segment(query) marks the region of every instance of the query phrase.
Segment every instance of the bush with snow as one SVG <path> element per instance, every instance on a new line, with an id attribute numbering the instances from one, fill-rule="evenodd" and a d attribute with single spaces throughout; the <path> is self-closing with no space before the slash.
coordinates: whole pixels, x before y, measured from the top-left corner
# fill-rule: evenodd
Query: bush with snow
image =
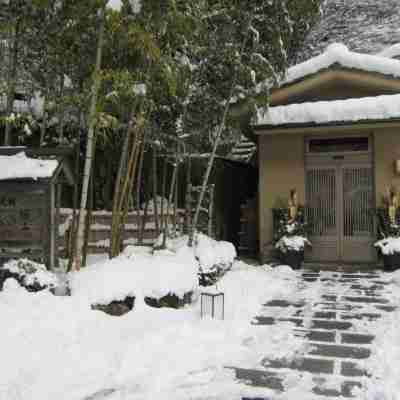
<path id="1" fill-rule="evenodd" d="M 200 284 L 206 286 L 214 284 L 226 271 L 230 269 L 237 255 L 236 250 L 232 243 L 224 241 L 217 241 L 202 233 L 196 233 L 194 238 L 193 247 L 189 248 L 187 247 L 188 239 L 187 235 L 172 239 L 167 239 L 166 246 L 169 251 L 176 252 L 184 248 L 193 254 L 198 263 L 198 272 Z M 162 243 L 162 236 L 157 241 L 156 246 Z"/>
<path id="2" fill-rule="evenodd" d="M 4 282 L 9 278 L 15 279 L 18 283 L 29 291 L 36 292 L 47 288 L 52 289 L 56 288 L 58 284 L 57 276 L 52 272 L 48 271 L 44 265 L 25 259 L 21 259 L 19 260 L 12 260 L 3 265 L 0 269 L 0 290 L 2 287 Z"/>
<path id="3" fill-rule="evenodd" d="M 383 255 L 392 255 L 396 253 L 400 253 L 400 237 L 389 237 L 380 240 L 375 243 L 374 246 L 380 249 Z"/>
<path id="4" fill-rule="evenodd" d="M 307 245 L 311 245 L 310 241 L 305 237 L 304 236 L 300 236 L 294 235 L 296 236 L 284 236 L 281 238 L 279 240 L 275 245 L 276 248 L 283 253 L 285 253 L 289 251 L 295 251 L 299 252 L 304 250 Z"/>

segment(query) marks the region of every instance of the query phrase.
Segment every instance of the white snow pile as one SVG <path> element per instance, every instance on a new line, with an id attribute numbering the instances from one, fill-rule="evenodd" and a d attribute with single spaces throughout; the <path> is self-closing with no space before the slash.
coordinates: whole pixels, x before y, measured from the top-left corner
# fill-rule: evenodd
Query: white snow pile
<path id="1" fill-rule="evenodd" d="M 151 248 L 138 246 L 128 246 L 119 257 L 92 265 L 78 272 L 72 272 L 69 279 L 72 295 L 79 297 L 90 304 L 107 304 L 113 301 L 123 300 L 128 296 L 140 299 L 147 297 L 159 299 L 169 294 L 174 294 L 181 298 L 187 293 L 196 291 L 198 287 L 198 277 L 199 267 L 204 272 L 216 265 L 221 265 L 226 269 L 230 268 L 236 256 L 235 247 L 230 243 L 216 241 L 202 234 L 196 234 L 194 246 L 190 249 L 187 245 L 188 241 L 187 236 L 167 240 L 165 250 L 157 250 L 153 252 Z M 160 236 L 158 242 L 163 241 Z"/>
<path id="2" fill-rule="evenodd" d="M 303 339 L 293 335 L 291 323 L 259 327 L 250 323 L 252 318 L 260 312 L 263 303 L 274 298 L 290 299 L 296 289 L 297 273 L 284 268 L 252 267 L 238 261 L 219 283 L 219 289 L 225 291 L 225 320 L 200 319 L 200 301 L 180 310 L 151 308 L 142 303 L 135 304 L 134 309 L 119 319 L 88 308 L 80 296 L 56 297 L 45 291 L 33 294 L 26 291 L 10 278 L 6 283 L 4 291 L 0 293 L 0 311 L 2 327 L 0 331 L 0 369 L 1 373 L 0 400 L 20 400 L 43 399 L 74 400 L 110 398 L 122 400 L 147 400 L 159 398 L 181 400 L 210 398 L 235 400 L 244 397 L 268 397 L 274 394 L 267 389 L 253 388 L 235 380 L 233 370 L 228 367 L 259 368 L 262 358 L 274 355 L 291 359 L 303 351 Z M 121 259 L 108 266 L 118 275 Z M 135 255 L 130 261 L 129 268 L 135 270 Z M 62 371 L 54 368 L 62 362 Z M 98 282 L 94 280 L 93 285 L 98 287 Z"/>
<path id="3" fill-rule="evenodd" d="M 198 265 L 192 254 L 184 248 L 176 252 L 164 252 L 149 254 L 137 247 L 132 246 L 127 248 L 126 252 L 118 257 L 98 264 L 92 265 L 78 272 L 70 273 L 70 287 L 72 295 L 83 299 L 90 304 L 107 304 L 115 300 L 123 300 L 128 296 L 135 297 L 139 300 L 145 297 L 161 298 L 169 294 L 174 294 L 181 298 L 187 293 L 197 290 L 198 284 Z"/>
<path id="4" fill-rule="evenodd" d="M 58 166 L 58 160 L 44 160 L 27 157 L 24 151 L 17 154 L 10 156 L 0 156 L 0 180 L 23 179 L 31 179 L 36 180 L 39 178 L 47 178 L 51 177 Z"/>
<path id="5" fill-rule="evenodd" d="M 400 237 L 388 237 L 390 238 L 385 238 L 378 241 L 374 244 L 374 246 L 379 248 L 384 255 L 392 255 L 396 253 L 400 253 Z"/>
<path id="6" fill-rule="evenodd" d="M 27 286 L 33 286 L 38 285 L 41 287 L 55 288 L 58 284 L 57 278 L 55 274 L 47 270 L 43 264 L 36 263 L 30 260 L 26 259 L 21 259 L 19 260 L 12 260 L 4 264 L 1 268 L 8 271 L 13 274 L 17 275 L 22 283 Z"/>
<path id="7" fill-rule="evenodd" d="M 393 285 L 386 294 L 391 304 L 398 307 L 394 312 L 384 313 L 383 317 L 376 321 L 373 326 L 373 333 L 375 336 L 373 343 L 371 357 L 365 361 L 365 366 L 370 372 L 375 379 L 367 388 L 366 393 L 363 398 L 367 400 L 392 400 L 399 399 L 400 387 L 400 376 L 399 372 L 400 358 L 400 270 L 393 273 L 385 274 L 388 283 Z"/>
<path id="8" fill-rule="evenodd" d="M 198 262 L 202 272 L 212 271 L 215 266 L 222 266 L 222 268 L 229 268 L 237 256 L 236 250 L 232 243 L 224 241 L 217 241 L 202 233 L 196 233 L 194 239 L 193 248 L 192 250 L 195 258 Z M 187 246 L 189 236 L 185 235 L 174 239 L 168 239 L 166 246 L 171 251 L 176 252 Z M 157 247 L 162 241 L 162 237 L 161 235 L 156 244 Z"/>
<path id="9" fill-rule="evenodd" d="M 281 237 L 277 243 L 276 242 L 275 247 L 284 253 L 288 251 L 303 251 L 306 245 L 311 245 L 311 244 L 308 239 L 302 236 L 295 235 L 291 236 L 290 236 L 284 235 L 286 236 Z"/>
<path id="10" fill-rule="evenodd" d="M 288 70 L 286 79 L 281 84 L 287 84 L 298 80 L 328 68 L 336 64 L 346 68 L 379 73 L 396 77 L 400 77 L 400 61 L 384 57 L 377 55 L 363 54 L 350 51 L 344 44 L 339 43 L 335 43 L 328 46 L 325 52 L 318 56 L 292 67 Z"/>
<path id="11" fill-rule="evenodd" d="M 385 120 L 389 119 L 400 118 L 400 94 L 394 95 L 383 95 L 381 96 L 331 101 L 321 101 L 271 107 L 267 109 L 260 109 L 258 112 L 257 125 L 271 125 L 275 126 L 289 124 L 314 123 L 345 122 L 368 120 Z"/>

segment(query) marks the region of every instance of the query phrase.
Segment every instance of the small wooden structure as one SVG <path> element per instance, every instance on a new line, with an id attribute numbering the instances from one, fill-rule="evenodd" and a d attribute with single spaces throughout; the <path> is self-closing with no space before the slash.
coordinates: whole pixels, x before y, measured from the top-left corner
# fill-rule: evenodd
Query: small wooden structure
<path id="1" fill-rule="evenodd" d="M 0 147 L 0 264 L 9 259 L 28 258 L 42 262 L 50 269 L 54 268 L 58 262 L 58 256 L 57 233 L 62 185 L 66 183 L 70 185 L 75 184 L 73 175 L 68 158 L 72 153 L 72 148 L 40 149 L 29 149 L 18 147 Z"/>

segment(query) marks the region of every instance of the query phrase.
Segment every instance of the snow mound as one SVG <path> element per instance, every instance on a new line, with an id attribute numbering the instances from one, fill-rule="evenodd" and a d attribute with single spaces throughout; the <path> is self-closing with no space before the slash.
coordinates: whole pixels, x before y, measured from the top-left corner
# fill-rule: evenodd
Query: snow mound
<path id="1" fill-rule="evenodd" d="M 196 233 L 194 240 L 193 249 L 188 248 L 188 251 L 193 251 L 193 255 L 197 259 L 202 270 L 202 272 L 206 272 L 219 265 L 231 266 L 237 255 L 236 250 L 232 243 L 224 241 L 217 241 L 202 233 Z M 168 239 L 166 245 L 168 250 L 174 252 L 178 252 L 182 249 L 187 247 L 188 240 L 188 236 L 184 235 L 175 239 Z M 162 243 L 162 238 L 160 237 L 157 244 Z"/>
<path id="2" fill-rule="evenodd" d="M 27 178 L 36 180 L 40 178 L 47 178 L 51 177 L 58 166 L 58 160 L 44 160 L 27 157 L 24 151 L 17 154 L 10 156 L 0 156 L 0 180 L 21 179 L 25 179 Z"/>
<path id="3" fill-rule="evenodd" d="M 72 296 L 80 297 L 90 304 L 107 304 L 113 301 L 123 300 L 128 296 L 139 298 L 147 297 L 160 298 L 172 293 L 181 298 L 187 293 L 196 290 L 198 286 L 197 272 L 198 268 L 197 263 L 192 254 L 184 249 L 176 253 L 171 252 L 167 253 L 150 254 L 140 247 L 129 246 L 123 254 L 116 258 L 102 263 L 92 265 L 78 272 L 70 273 L 70 286 Z"/>
<path id="4" fill-rule="evenodd" d="M 364 71 L 375 72 L 395 77 L 400 77 L 400 61 L 376 55 L 363 54 L 350 51 L 344 44 L 338 43 L 333 43 L 327 47 L 326 51 L 320 55 L 309 60 L 289 68 L 286 78 L 281 84 L 287 84 L 301 79 L 307 76 L 315 74 L 332 66 L 338 63 L 341 67 Z"/>

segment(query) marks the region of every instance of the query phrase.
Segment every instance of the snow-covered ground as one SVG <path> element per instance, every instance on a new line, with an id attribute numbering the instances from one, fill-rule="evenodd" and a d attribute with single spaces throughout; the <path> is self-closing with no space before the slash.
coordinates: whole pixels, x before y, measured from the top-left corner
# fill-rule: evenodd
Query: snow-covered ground
<path id="1" fill-rule="evenodd" d="M 295 286 L 296 274 L 287 267 L 280 267 L 274 270 L 268 267 L 253 267 L 240 262 L 235 262 L 231 271 L 224 276 L 218 285 L 218 289 L 225 292 L 225 320 L 200 319 L 200 301 L 180 310 L 150 308 L 141 301 L 137 301 L 133 310 L 121 317 L 113 317 L 98 311 L 92 311 L 80 296 L 62 297 L 53 296 L 48 292 L 28 293 L 13 280 L 7 280 L 4 289 L 0 294 L 0 314 L 3 327 L 0 331 L 0 400 L 56 399 L 60 400 L 103 399 L 197 399 L 233 399 L 250 392 L 251 388 L 234 381 L 234 373 L 228 366 L 255 367 L 261 358 L 269 354 L 278 354 L 290 357 L 302 346 L 301 340 L 292 336 L 290 323 L 286 329 L 270 327 L 261 329 L 249 323 L 264 302 L 273 298 L 286 298 L 292 294 Z"/>
<path id="2" fill-rule="evenodd" d="M 252 266 L 238 260 L 218 283 L 218 290 L 225 293 L 225 320 L 201 319 L 199 295 L 204 288 L 199 287 L 181 271 L 183 266 L 176 262 L 179 253 L 189 263 L 192 256 L 178 243 L 169 243 L 169 250 L 157 253 L 151 262 L 147 249 L 129 248 L 121 258 L 108 262 L 98 258 L 88 269 L 72 276 L 72 296 L 54 296 L 48 291 L 29 293 L 10 278 L 0 294 L 0 400 L 56 399 L 61 400 L 143 400 L 151 399 L 204 400 L 238 400 L 245 396 L 262 396 L 273 399 L 310 400 L 304 387 L 293 387 L 285 394 L 278 395 L 265 388 L 256 388 L 237 381 L 232 367 L 259 369 L 261 360 L 265 358 L 289 360 L 304 354 L 306 343 L 293 333 L 293 324 L 289 322 L 262 326 L 251 324 L 253 318 L 259 314 L 264 304 L 273 299 L 296 301 L 301 273 L 286 267 Z M 189 286 L 181 288 L 183 292 L 190 288 L 196 292 L 194 303 L 180 310 L 148 307 L 144 302 L 145 290 L 163 290 L 159 280 L 152 289 L 148 287 L 149 281 L 132 292 L 136 297 L 134 309 L 121 317 L 110 316 L 100 311 L 91 310 L 90 303 L 102 300 L 109 300 L 126 295 L 131 286 L 110 274 L 136 280 L 135 272 L 126 273 L 126 268 L 144 270 L 143 265 L 149 270 L 148 276 L 160 273 L 163 268 L 174 272 L 178 288 L 184 283 Z M 375 328 L 377 339 L 372 346 L 372 357 L 365 361 L 365 365 L 377 378 L 359 398 L 367 400 L 400 400 L 400 376 L 397 371 L 400 366 L 400 311 L 395 311 L 379 321 Z M 390 282 L 387 296 L 390 304 L 400 305 L 400 272 L 384 275 Z M 305 298 L 310 304 L 321 296 L 316 287 L 310 287 Z M 207 253 L 219 247 L 216 243 L 208 242 Z M 172 286 L 175 280 L 165 274 L 161 274 Z M 227 258 L 230 254 L 227 245 L 221 244 Z M 91 290 L 90 282 L 99 292 Z"/>

